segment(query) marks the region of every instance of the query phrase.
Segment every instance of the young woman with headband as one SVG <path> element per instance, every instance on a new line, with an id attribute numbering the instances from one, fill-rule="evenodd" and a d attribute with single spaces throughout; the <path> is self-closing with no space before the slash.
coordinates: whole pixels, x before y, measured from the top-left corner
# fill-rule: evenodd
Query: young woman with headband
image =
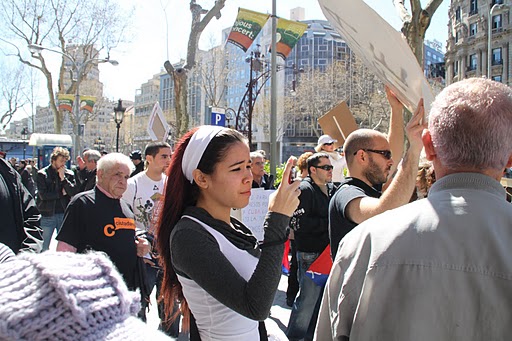
<path id="1" fill-rule="evenodd" d="M 159 252 L 164 269 L 164 277 L 162 288 L 165 306 L 172 307 L 176 299 L 180 300 L 185 326 L 190 321 L 191 340 L 255 341 L 268 339 L 264 327 L 260 322 L 268 317 L 281 275 L 281 264 L 287 227 L 291 216 L 298 204 L 298 182 L 290 184 L 285 180 L 280 187 L 270 198 L 269 210 L 264 223 L 264 243 L 260 245 L 247 227 L 229 215 L 231 208 L 242 208 L 248 204 L 251 192 L 252 178 L 249 150 L 246 138 L 235 130 L 212 126 L 203 126 L 186 133 L 178 144 L 168 171 L 169 181 L 165 191 L 164 205 L 157 230 Z M 292 166 L 289 159 L 282 179 L 288 179 Z M 167 309 L 167 316 L 171 315 L 171 309 Z"/>

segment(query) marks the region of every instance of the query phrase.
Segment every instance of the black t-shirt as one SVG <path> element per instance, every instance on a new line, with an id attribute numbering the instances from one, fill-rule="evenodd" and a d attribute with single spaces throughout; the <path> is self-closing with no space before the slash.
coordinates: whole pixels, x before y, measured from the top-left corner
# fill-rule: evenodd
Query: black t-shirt
<path id="1" fill-rule="evenodd" d="M 356 226 L 358 225 L 345 216 L 345 210 L 347 206 L 352 200 L 363 197 L 367 197 L 380 198 L 381 192 L 371 187 L 361 180 L 356 178 L 347 178 L 341 184 L 337 191 L 334 195 L 330 202 L 329 209 L 329 233 L 331 249 L 331 256 L 334 261 L 341 239 Z"/>
<path id="2" fill-rule="evenodd" d="M 135 287 L 135 272 L 137 260 L 135 238 L 135 224 L 132 211 L 124 200 L 114 199 L 108 197 L 96 188 L 76 195 L 69 204 L 66 211 L 61 229 L 56 238 L 76 248 L 78 252 L 82 253 L 90 249 L 105 252 L 110 258 L 123 276 L 130 290 Z"/>

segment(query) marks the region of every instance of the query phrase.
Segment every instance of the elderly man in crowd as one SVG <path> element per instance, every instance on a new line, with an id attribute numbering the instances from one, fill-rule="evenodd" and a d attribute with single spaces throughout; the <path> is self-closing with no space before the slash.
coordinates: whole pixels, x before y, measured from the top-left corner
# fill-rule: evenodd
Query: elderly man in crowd
<path id="1" fill-rule="evenodd" d="M 83 159 L 79 156 L 77 159 L 79 169 L 77 173 L 77 183 L 79 183 L 79 187 L 78 192 L 82 192 L 87 191 L 93 189 L 96 183 L 97 167 L 98 162 L 101 157 L 101 153 L 96 150 L 88 149 L 83 152 Z"/>
<path id="2" fill-rule="evenodd" d="M 61 230 L 57 236 L 57 251 L 84 252 L 90 249 L 105 252 L 111 259 L 123 276 L 129 288 L 133 289 L 138 286 L 136 274 L 137 255 L 142 256 L 150 251 L 150 246 L 146 239 L 135 238 L 135 225 L 134 216 L 127 202 L 121 199 L 127 187 L 127 181 L 134 166 L 128 157 L 119 153 L 112 153 L 105 156 L 98 161 L 97 176 L 97 185 L 91 190 L 77 194 L 72 200 L 67 208 Z"/>
<path id="3" fill-rule="evenodd" d="M 509 253 L 512 242 L 512 206 L 506 200 L 506 192 L 499 182 L 504 168 L 512 166 L 512 90 L 504 84 L 481 78 L 471 78 L 450 85 L 437 96 L 429 115 L 428 129 L 423 132 L 422 138 L 427 159 L 433 162 L 437 179 L 431 188 L 428 197 L 374 217 L 359 225 L 342 239 L 326 288 L 316 330 L 316 340 L 506 340 L 512 332 L 510 303 L 512 298 L 512 258 Z"/>

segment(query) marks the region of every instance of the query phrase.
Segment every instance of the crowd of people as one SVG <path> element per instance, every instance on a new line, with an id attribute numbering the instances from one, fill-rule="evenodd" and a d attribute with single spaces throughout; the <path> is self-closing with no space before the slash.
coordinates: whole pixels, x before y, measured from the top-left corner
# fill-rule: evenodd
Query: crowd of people
<path id="1" fill-rule="evenodd" d="M 60 146 L 53 150 L 50 165 L 39 170 L 28 160 L 15 169 L 7 160 L 0 160 L 0 205 L 4 224 L 0 230 L 0 340 L 31 339 L 161 340 L 187 332 L 191 340 L 431 340 L 459 340 L 506 339 L 509 332 L 512 262 L 508 246 L 512 241 L 512 207 L 500 182 L 505 170 L 512 166 L 512 90 L 499 82 L 474 78 L 451 84 L 438 95 L 427 114 L 421 99 L 411 119 L 405 125 L 402 104 L 389 89 L 385 89 L 391 110 L 388 134 L 361 128 L 345 137 L 341 153 L 336 148 L 338 141 L 327 134 L 320 136 L 315 149 L 287 160 L 280 183 L 265 171 L 265 151 L 250 152 L 247 139 L 236 130 L 214 126 L 194 127 L 178 141 L 173 152 L 169 143 L 155 142 L 128 155 L 85 150 L 71 170 L 66 168 L 70 153 Z M 247 226 L 231 216 L 232 210 L 247 207 L 253 189 L 273 190 L 264 222 L 264 241 L 258 241 Z M 281 264 L 286 243 L 290 243 L 290 264 L 286 302 L 292 309 L 284 336 L 269 329 L 269 315 L 281 276 Z M 145 324 L 151 293 L 156 288 L 161 332 L 147 331 Z M 56 251 L 47 251 L 56 232 Z M 28 176 L 34 186 L 25 185 Z"/>

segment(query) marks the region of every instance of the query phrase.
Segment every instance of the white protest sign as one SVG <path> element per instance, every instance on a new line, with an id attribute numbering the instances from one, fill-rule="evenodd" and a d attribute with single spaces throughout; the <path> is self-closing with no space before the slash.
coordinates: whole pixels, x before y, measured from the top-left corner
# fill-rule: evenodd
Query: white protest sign
<path id="1" fill-rule="evenodd" d="M 147 130 L 149 135 L 153 141 L 165 141 L 167 140 L 170 128 L 166 121 L 161 108 L 157 101 L 154 106 L 151 114 L 149 118 L 148 126 Z"/>
<path id="2" fill-rule="evenodd" d="M 263 225 L 264 219 L 268 211 L 269 196 L 276 190 L 265 190 L 261 188 L 256 188 L 251 190 L 251 195 L 249 203 L 246 207 L 241 210 L 241 219 L 242 223 L 250 229 L 256 237 L 258 241 L 263 241 L 264 237 L 264 232 Z"/>
<path id="3" fill-rule="evenodd" d="M 430 85 L 425 78 L 422 70 L 404 37 L 384 20 L 381 16 L 361 0 L 318 0 L 324 14 L 328 20 L 347 42 L 349 46 L 371 71 L 387 84 L 405 106 L 412 112 L 416 109 L 419 99 L 424 97 L 425 110 L 427 114 L 434 98 Z"/>

